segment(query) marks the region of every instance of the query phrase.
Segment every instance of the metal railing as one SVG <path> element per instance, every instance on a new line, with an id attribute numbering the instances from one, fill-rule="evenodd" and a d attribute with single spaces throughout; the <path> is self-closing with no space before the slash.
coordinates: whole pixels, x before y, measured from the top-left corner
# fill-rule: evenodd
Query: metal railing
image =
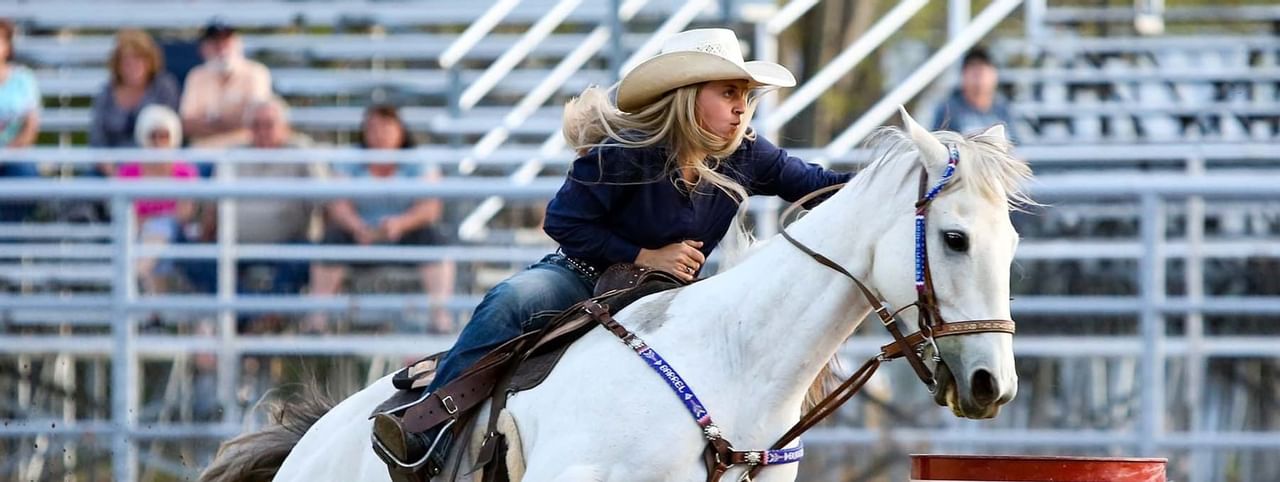
<path id="1" fill-rule="evenodd" d="M 928 0 L 903 0 L 883 16 L 869 29 L 787 97 L 776 109 L 769 109 L 761 127 L 766 134 L 777 139 L 780 128 L 815 101 L 875 49 L 885 42 L 889 36 L 899 29 L 927 4 Z M 803 11 L 816 4 L 818 0 L 790 2 L 781 13 L 758 27 L 757 43 L 770 46 L 765 51 L 772 53 L 776 51 L 777 37 L 791 25 Z"/>
<path id="2" fill-rule="evenodd" d="M 1022 0 L 996 0 L 986 7 L 981 13 L 954 35 L 952 39 L 935 53 L 922 65 L 864 113 L 860 118 L 834 138 L 826 147 L 826 157 L 838 155 L 852 149 L 861 142 L 895 112 L 899 106 L 904 105 L 946 69 L 954 64 L 974 45 L 1017 7 L 1022 4 Z"/>
<path id="3" fill-rule="evenodd" d="M 560 184 L 560 178 L 541 178 L 519 186 L 500 179 L 448 178 L 434 185 L 411 182 L 352 182 L 239 180 L 235 183 L 201 182 L 73 180 L 0 181 L 0 199 L 45 198 L 109 198 L 116 223 L 111 228 L 112 292 L 108 295 L 38 296 L 0 296 L 0 308 L 50 308 L 92 310 L 109 313 L 110 335 L 61 335 L 8 337 L 0 342 L 0 353 L 111 354 L 113 377 L 112 423 L 85 422 L 85 430 L 111 433 L 118 480 L 131 480 L 136 473 L 136 440 L 184 434 L 217 437 L 236 432 L 239 418 L 234 412 L 209 430 L 186 428 L 139 429 L 133 411 L 137 409 L 138 359 L 208 350 L 219 354 L 221 379 L 234 380 L 238 371 L 235 361 L 245 354 L 417 354 L 449 346 L 450 338 L 437 336 L 347 336 L 319 339 L 240 336 L 229 321 L 239 312 L 274 311 L 301 313 L 314 310 L 365 309 L 402 309 L 408 305 L 427 306 L 410 296 L 309 298 L 303 297 L 238 297 L 229 283 L 220 283 L 216 296 L 140 296 L 133 289 L 133 259 L 142 256 L 176 257 L 215 257 L 226 268 L 239 259 L 429 260 L 454 257 L 475 260 L 528 260 L 543 252 L 541 247 L 518 249 L 497 247 L 373 248 L 351 253 L 324 247 L 238 246 L 225 236 L 215 245 L 148 247 L 133 242 L 132 199 L 176 197 L 204 199 L 255 198 L 411 197 L 472 198 L 498 194 L 513 199 L 547 199 Z M 1280 297 L 1204 297 L 1203 290 L 1190 290 L 1186 296 L 1170 297 L 1164 292 L 1164 260 L 1177 256 L 1196 266 L 1208 256 L 1241 254 L 1232 249 L 1275 254 L 1275 240 L 1263 239 L 1218 253 L 1217 243 L 1192 236 L 1175 244 L 1164 238 L 1166 202 L 1200 199 L 1276 199 L 1273 181 L 1268 177 L 1227 173 L 1208 175 L 1167 174 L 1043 176 L 1031 192 L 1042 201 L 1102 200 L 1139 200 L 1142 237 L 1136 241 L 1072 245 L 1076 259 L 1138 257 L 1141 282 L 1138 296 L 1096 297 L 1022 297 L 1014 305 L 1016 314 L 1138 314 L 1142 331 L 1134 336 L 1072 337 L 1073 343 L 1062 337 L 1019 337 L 1018 355 L 1063 357 L 1080 356 L 1139 357 L 1142 366 L 1141 419 L 1136 431 L 1106 431 L 1087 437 L 1073 437 L 1073 445 L 1131 446 L 1148 455 L 1170 448 L 1280 447 L 1280 434 L 1269 432 L 1241 436 L 1196 432 L 1170 432 L 1164 428 L 1164 361 L 1176 357 L 1202 361 L 1209 357 L 1280 357 L 1280 345 L 1269 339 L 1206 335 L 1201 324 L 1180 337 L 1165 336 L 1165 315 L 1178 314 L 1193 317 L 1225 313 L 1280 316 Z M 166 312 L 219 311 L 223 320 L 218 333 L 208 337 L 144 335 L 134 332 L 138 314 L 157 310 Z M 1056 432 L 1023 430 L 995 433 L 984 430 L 944 435 L 938 441 L 977 443 L 998 439 L 1001 445 L 1041 445 Z M 871 430 L 835 429 L 814 434 L 815 442 L 860 443 L 874 436 Z M 1062 258 L 1067 255 L 1050 244 L 1029 243 L 1018 259 Z M 0 430 L 0 436 L 31 434 L 42 421 L 26 420 Z M 852 354 L 868 353 L 879 340 L 856 338 L 847 349 Z M 460 297 L 450 302 L 452 308 L 466 309 L 478 300 Z M 79 431 L 77 421 L 61 430 Z M 1188 287 L 1203 282 L 1188 277 Z M 899 440 L 914 440 L 909 430 Z"/>
<path id="4" fill-rule="evenodd" d="M 527 112 L 545 102 L 555 87 L 562 83 L 590 57 L 604 47 L 607 40 L 620 38 L 622 24 L 634 16 L 647 0 L 628 0 L 620 4 L 615 21 L 596 27 L 582 47 L 566 58 L 556 70 L 560 75 L 552 75 L 540 86 L 547 89 L 534 89 L 506 119 L 506 124 L 488 133 L 477 144 L 473 155 L 482 159 L 497 149 L 508 137 L 509 127 L 527 119 Z M 700 0 L 687 3 L 663 22 L 647 42 L 634 52 L 621 64 L 624 71 L 656 52 L 665 38 L 681 30 L 701 12 L 712 5 L 711 0 Z M 465 218 L 459 227 L 459 236 L 465 239 L 474 239 L 484 234 L 487 223 L 502 209 L 504 202 L 500 196 L 488 197 Z M 541 170 L 548 155 L 565 148 L 565 142 L 558 128 L 541 145 L 542 155 L 530 158 L 509 176 L 513 183 L 527 182 Z M 474 171 L 474 160 L 468 157 L 459 166 L 459 171 L 466 173 Z M 618 43 L 614 41 L 614 48 L 618 48 Z M 615 56 L 619 56 L 621 52 L 614 52 Z"/>
<path id="5" fill-rule="evenodd" d="M 354 251 L 321 246 L 242 245 L 227 228 L 215 244 L 155 247 L 133 242 L 132 199 L 173 197 L 223 200 L 224 208 L 235 198 L 438 197 L 449 199 L 487 198 L 465 223 L 464 232 L 479 233 L 507 199 L 540 200 L 550 197 L 563 178 L 538 176 L 543 167 L 565 165 L 574 159 L 555 132 L 537 147 L 506 146 L 507 137 L 593 56 L 612 47 L 614 68 L 621 67 L 619 30 L 644 0 L 592 2 L 564 18 L 603 23 L 562 55 L 561 61 L 476 145 L 459 148 L 434 146 L 396 153 L 377 153 L 377 158 L 472 170 L 478 166 L 517 167 L 505 178 L 447 178 L 439 183 L 224 180 L 204 183 L 80 180 L 0 181 L 0 198 L 107 198 L 116 223 L 73 233 L 35 226 L 0 226 L 0 234 L 15 233 L 18 238 L 82 236 L 111 242 L 70 255 L 54 244 L 3 246 L 3 256 L 109 259 L 110 293 L 0 296 L 0 310 L 61 310 L 65 317 L 31 319 L 32 326 L 110 326 L 110 334 L 6 336 L 0 339 L 0 354 L 23 356 L 44 353 L 112 358 L 111 420 L 66 422 L 32 418 L 0 427 L 0 437 L 99 435 L 110 440 L 115 480 L 136 480 L 139 441 L 190 438 L 221 439 L 239 432 L 241 415 L 232 392 L 240 372 L 237 362 L 246 354 L 350 354 L 364 356 L 417 355 L 449 347 L 452 337 L 427 335 L 395 336 L 348 335 L 313 339 L 238 335 L 233 322 L 239 313 L 361 310 L 374 311 L 428 310 L 432 304 L 414 295 L 290 296 L 240 296 L 235 293 L 235 262 L 253 259 L 506 262 L 532 261 L 548 246 L 372 247 Z M 1205 315 L 1280 316 L 1280 296 L 1208 296 L 1204 287 L 1204 261 L 1215 258 L 1280 257 L 1280 241 L 1271 238 L 1207 239 L 1202 230 L 1209 200 L 1274 200 L 1275 144 L 1257 142 L 1221 144 L 1026 146 L 1019 150 L 1037 168 L 1074 172 L 1107 167 L 1106 175 L 1044 175 L 1032 191 L 1042 201 L 1112 200 L 1129 203 L 1140 224 L 1140 237 L 1120 240 L 1023 241 L 1018 260 L 1137 259 L 1138 294 L 1121 296 L 1024 296 L 1013 303 L 1014 315 L 1132 315 L 1140 321 L 1138 334 L 1106 336 L 1018 336 L 1014 350 L 1020 356 L 1065 358 L 1103 357 L 1139 360 L 1141 385 L 1137 427 L 1106 430 L 992 429 L 961 421 L 949 422 L 947 430 L 893 429 L 886 435 L 901 443 L 932 443 L 968 451 L 974 446 L 1025 447 L 1116 447 L 1148 455 L 1188 449 L 1198 467 L 1214 449 L 1280 449 L 1280 432 L 1212 432 L 1194 420 L 1187 431 L 1166 428 L 1165 361 L 1185 360 L 1196 380 L 1206 380 L 1206 361 L 1212 358 L 1280 358 L 1280 345 L 1273 338 L 1210 334 L 1204 327 Z M 1046 23 L 1131 20 L 1132 11 L 1047 8 L 1043 0 L 998 0 L 971 22 L 967 17 L 967 0 L 951 1 L 948 25 L 953 40 L 828 147 L 791 150 L 798 157 L 848 166 L 863 163 L 867 153 L 852 146 L 959 57 L 960 53 L 1022 2 L 1028 38 L 1043 39 Z M 136 418 L 139 360 L 215 351 L 219 360 L 219 397 L 230 410 L 220 423 L 140 427 Z M 0 159 L 87 165 L 99 162 L 184 159 L 228 166 L 243 162 L 359 164 L 373 159 L 367 151 L 340 149 L 288 150 L 187 150 L 161 153 L 135 150 L 34 149 L 0 151 Z M 767 98 L 760 111 L 765 131 L 781 127 L 895 31 L 924 2 L 905 0 L 774 110 Z M 207 296 L 140 296 L 134 288 L 133 260 L 143 257 L 218 260 L 218 292 Z M 292 23 L 274 12 L 306 10 L 310 18 L 334 22 L 363 10 L 392 24 L 422 22 L 423 14 L 402 15 L 401 7 L 363 3 L 286 5 L 260 1 L 271 10 L 254 16 L 265 25 Z M 218 312 L 218 332 L 208 336 L 172 336 L 137 333 L 138 318 L 147 313 Z M 757 59 L 776 60 L 777 35 L 821 0 L 791 0 L 773 15 L 756 21 Z M 887 436 L 875 429 L 830 428 L 806 437 L 811 444 L 873 444 Z M 119 8 L 104 15 L 65 17 L 85 25 L 174 24 L 157 16 L 123 17 Z M 661 1 L 667 19 L 660 32 L 679 30 L 706 4 Z M 515 21 L 536 22 L 554 1 L 505 1 Z M 1165 292 L 1165 266 L 1171 258 L 1184 261 L 1186 294 L 1173 296 Z M 471 31 L 440 55 L 441 66 L 451 68 L 477 44 Z M 869 355 L 880 340 L 859 335 L 844 351 L 855 358 Z M 1182 239 L 1166 239 L 1165 226 L 1174 211 L 1189 220 Z M 1246 7 L 1221 16 L 1274 17 L 1275 7 Z M 32 5 L 17 10 L 38 20 L 56 16 L 53 7 Z M 473 296 L 456 296 L 445 303 L 449 309 L 466 310 L 479 301 Z M 1180 316 L 1185 326 L 1181 335 L 1166 335 L 1168 316 Z M 1214 172 L 1219 164 L 1235 170 L 1241 162 L 1268 174 Z M 208 15 L 184 8 L 182 24 L 199 25 Z M 445 18 L 465 9 L 473 19 L 484 7 L 469 4 L 443 13 Z M 630 58 L 653 52 L 661 35 L 655 35 Z M 493 12 L 474 31 L 490 30 L 503 16 Z M 759 227 L 764 234 L 773 233 L 766 204 Z M 1170 20 L 1179 20 L 1192 11 L 1178 8 L 1165 13 Z M 221 225 L 233 225 L 234 209 L 222 209 Z M 1190 472 L 1192 482 L 1210 480 L 1202 470 Z M 476 87 L 467 99 L 479 99 L 489 88 Z M 1193 406 L 1192 419 L 1202 419 L 1201 408 Z"/>

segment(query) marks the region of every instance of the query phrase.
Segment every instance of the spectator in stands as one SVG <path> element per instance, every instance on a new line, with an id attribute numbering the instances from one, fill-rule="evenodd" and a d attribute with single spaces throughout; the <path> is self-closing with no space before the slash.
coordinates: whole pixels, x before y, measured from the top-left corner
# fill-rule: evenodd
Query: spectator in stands
<path id="1" fill-rule="evenodd" d="M 16 31 L 15 23 L 7 19 L 0 19 L 0 146 L 11 148 L 29 147 L 35 143 L 39 128 L 42 99 L 36 80 L 30 68 L 10 62 L 14 59 L 13 42 Z M 0 201 L 0 222 L 15 222 L 30 219 L 35 213 L 35 201 Z M 10 160 L 2 160 L 0 164 L 0 177 L 39 177 L 39 172 L 35 163 Z"/>
<path id="2" fill-rule="evenodd" d="M 998 81 L 998 71 L 985 49 L 977 46 L 968 52 L 963 59 L 961 85 L 947 100 L 937 107 L 934 116 L 934 130 L 948 130 L 961 133 L 970 133 L 983 130 L 995 124 L 1004 124 L 1012 142 L 1017 140 L 1013 137 L 1015 131 L 1008 103 L 997 91 Z"/>
<path id="3" fill-rule="evenodd" d="M 327 207 L 326 226 L 323 243 L 328 244 L 360 245 L 383 244 L 408 245 L 436 245 L 444 243 L 445 235 L 439 224 L 443 213 L 443 203 L 438 199 L 392 198 L 381 199 L 341 199 L 331 202 Z M 411 149 L 415 144 L 396 107 L 389 105 L 374 105 L 366 110 L 361 127 L 361 147 L 372 150 Z M 434 331 L 445 332 L 453 330 L 450 312 L 442 306 L 452 294 L 455 268 L 451 261 L 423 263 L 419 268 L 420 279 L 434 307 L 431 317 L 431 326 Z M 376 162 L 365 165 L 345 165 L 337 170 L 339 176 L 354 179 L 418 179 L 431 183 L 439 178 L 438 169 L 425 170 L 418 163 Z M 338 293 L 347 272 L 347 266 L 318 261 L 311 268 L 312 294 L 331 295 Z M 313 316 L 312 323 L 323 325 L 322 321 Z"/>
<path id="4" fill-rule="evenodd" d="M 566 140 L 578 153 L 567 179 L 548 205 L 543 228 L 561 249 L 489 290 L 453 347 L 440 362 L 428 390 L 440 390 L 487 352 L 526 330 L 541 329 L 553 314 L 589 297 L 601 272 L 614 264 L 633 263 L 661 270 L 688 282 L 696 278 L 707 258 L 726 234 L 742 235 L 745 198 L 751 195 L 771 195 L 794 201 L 818 189 L 850 180 L 851 175 L 833 172 L 791 156 L 748 128 L 759 97 L 750 95 L 754 89 L 794 86 L 794 76 L 783 66 L 766 62 L 744 63 L 737 37 L 728 29 L 698 29 L 674 35 L 666 41 L 661 54 L 638 65 L 620 81 L 614 105 L 605 91 L 593 86 L 565 106 L 563 131 Z M 424 433 L 408 433 L 394 415 L 378 413 L 374 422 L 375 449 L 388 461 L 392 481 L 418 480 L 399 464 L 414 464 L 426 457 L 424 471 L 431 475 L 441 465 L 452 435 L 435 427 Z M 439 403 L 439 395 L 426 403 Z"/>
<path id="5" fill-rule="evenodd" d="M 237 199 L 234 218 L 237 243 L 262 244 L 290 244 L 306 242 L 312 213 L 312 204 L 304 199 Z M 291 130 L 288 118 L 288 107 L 281 98 L 274 96 L 248 105 L 245 109 L 245 123 L 252 133 L 250 143 L 234 146 L 241 148 L 249 147 L 261 149 L 308 148 L 313 144 L 309 137 Z M 240 262 L 238 292 L 265 292 L 277 294 L 299 293 L 307 281 L 309 267 L 306 262 L 283 261 Z M 294 163 L 236 163 L 234 167 L 235 179 L 257 179 L 306 178 L 321 174 L 316 166 Z M 187 275 L 199 291 L 213 291 L 216 278 L 215 263 L 207 261 L 186 265 Z M 206 203 L 200 207 L 202 221 L 199 228 L 186 235 L 187 239 L 216 240 L 216 204 Z M 243 276 L 262 267 L 270 274 L 269 284 L 250 289 Z"/>
<path id="6" fill-rule="evenodd" d="M 188 75 L 181 99 L 180 110 L 186 132 L 196 146 L 224 146 L 247 143 L 251 135 L 243 124 L 246 106 L 271 96 L 271 80 L 269 70 L 261 64 L 245 57 L 241 38 L 233 27 L 216 19 L 206 26 L 201 37 L 200 50 L 205 62 L 191 71 Z"/>
<path id="7" fill-rule="evenodd" d="M 108 64 L 110 79 L 93 100 L 91 127 L 89 138 L 90 145 L 96 147 L 128 147 L 145 145 L 136 143 L 136 139 L 146 139 L 135 132 L 135 125 L 144 107 L 154 104 L 165 106 L 172 112 L 178 109 L 178 87 L 173 77 L 165 71 L 163 58 L 157 45 L 147 32 L 134 29 L 125 29 L 117 33 L 115 46 Z"/>
<path id="8" fill-rule="evenodd" d="M 162 199 L 141 199 L 134 202 L 140 242 L 151 244 L 169 244 L 177 238 L 179 228 L 192 218 L 194 212 L 193 203 L 188 200 Z M 143 148 L 165 150 L 179 148 L 182 143 L 182 131 L 180 118 L 170 107 L 160 104 L 153 104 L 142 108 L 137 117 L 134 144 Z M 127 179 L 148 178 L 164 178 L 192 180 L 198 177 L 198 171 L 193 164 L 181 161 L 127 163 L 120 165 L 116 173 L 118 177 Z M 152 258 L 139 258 L 137 264 L 138 276 L 144 292 L 159 293 L 168 291 L 167 281 L 173 272 L 173 263 Z"/>

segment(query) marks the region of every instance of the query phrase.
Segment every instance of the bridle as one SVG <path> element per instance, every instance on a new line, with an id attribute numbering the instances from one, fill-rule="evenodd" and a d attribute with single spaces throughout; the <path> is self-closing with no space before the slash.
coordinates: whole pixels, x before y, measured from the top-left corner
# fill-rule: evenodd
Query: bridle
<path id="1" fill-rule="evenodd" d="M 947 165 L 937 184 L 928 189 L 928 170 L 921 169 L 919 192 L 915 206 L 915 282 L 917 293 L 917 301 L 895 311 L 888 303 L 879 297 L 864 283 L 839 264 L 805 245 L 782 228 L 780 233 L 787 241 L 818 262 L 849 278 L 867 300 L 894 341 L 882 346 L 879 353 L 868 360 L 844 382 L 811 408 L 807 413 L 770 447 L 775 450 L 785 447 L 849 400 L 870 378 L 882 363 L 898 358 L 905 358 L 919 378 L 932 393 L 938 389 L 938 380 L 922 359 L 924 347 L 931 347 L 935 367 L 942 362 L 935 340 L 942 337 L 981 333 L 1015 333 L 1015 324 L 1013 320 L 984 319 L 947 322 L 940 314 L 927 257 L 927 214 L 932 203 L 951 181 L 959 160 L 959 150 L 953 145 L 948 145 L 949 157 Z M 898 316 L 899 312 L 913 306 L 919 311 L 919 331 L 905 336 L 900 328 L 904 324 Z M 816 191 L 795 202 L 783 214 L 784 221 L 797 209 L 814 199 L 844 186 L 834 185 Z M 755 465 L 743 476 L 743 480 L 751 480 L 763 466 Z M 717 477 L 730 467 L 717 467 Z M 709 475 L 712 468 L 709 462 Z"/>
<path id="2" fill-rule="evenodd" d="M 933 283 L 927 255 L 927 214 L 932 203 L 949 184 L 959 161 L 959 152 L 955 145 L 948 145 L 949 157 L 947 165 L 939 181 L 929 190 L 927 170 L 922 169 L 919 180 L 919 193 L 915 206 L 915 283 L 918 300 L 895 311 L 860 280 L 836 262 L 808 247 L 788 233 L 785 229 L 781 230 L 782 237 L 821 264 L 834 270 L 853 281 L 861 293 L 874 308 L 881 322 L 895 340 L 882 347 L 878 357 L 885 361 L 900 357 L 906 359 L 920 379 L 932 393 L 938 388 L 935 375 L 923 362 L 921 355 L 925 346 L 933 348 L 933 362 L 941 362 L 935 339 L 943 337 L 979 333 L 996 332 L 1014 334 L 1015 321 L 987 319 L 948 322 L 941 316 Z M 915 306 L 919 314 L 918 331 L 908 336 L 902 334 L 900 327 L 903 323 L 897 315 L 904 310 Z M 842 187 L 837 184 L 814 192 L 790 206 L 783 214 L 784 219 L 789 218 L 794 211 L 812 199 Z"/>
<path id="3" fill-rule="evenodd" d="M 870 378 L 882 363 L 904 357 L 931 393 L 939 389 L 936 375 L 922 360 L 924 349 L 930 346 L 935 367 L 943 363 L 936 344 L 936 338 L 979 333 L 1015 333 L 1015 323 L 1011 320 L 970 320 L 949 322 L 943 319 L 938 306 L 927 257 L 927 215 L 929 207 L 953 177 L 959 158 L 957 147 L 949 144 L 949 161 L 938 183 L 929 190 L 927 171 L 922 169 L 915 211 L 915 280 L 918 300 L 895 311 L 865 284 L 839 264 L 807 246 L 782 229 L 783 238 L 818 262 L 849 278 L 871 305 L 894 341 L 882 346 L 879 353 L 865 362 L 859 369 L 807 412 L 767 450 L 737 451 L 721 432 L 687 383 L 652 347 L 613 319 L 607 307 L 590 300 L 583 306 L 586 312 L 645 360 L 652 369 L 665 379 L 671 388 L 684 402 L 687 410 L 699 425 L 708 441 L 703 452 L 709 482 L 716 482 L 732 467 L 743 464 L 749 467 L 740 480 L 749 481 L 765 466 L 798 462 L 803 456 L 803 445 L 787 448 L 790 443 L 832 413 L 851 398 Z M 905 336 L 900 328 L 903 323 L 897 314 L 913 305 L 917 309 L 919 330 Z M 841 188 L 841 184 L 820 189 L 796 201 L 781 216 L 785 220 L 800 207 L 820 196 Z"/>

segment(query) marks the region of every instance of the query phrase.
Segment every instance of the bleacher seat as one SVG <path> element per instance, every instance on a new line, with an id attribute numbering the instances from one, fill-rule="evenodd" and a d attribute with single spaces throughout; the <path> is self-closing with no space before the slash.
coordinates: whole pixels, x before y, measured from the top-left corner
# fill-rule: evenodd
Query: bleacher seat
<path id="1" fill-rule="evenodd" d="M 182 2 L 131 0 L 106 3 L 87 0 L 55 0 L 0 5 L 0 17 L 7 17 L 37 29 L 113 29 L 127 27 L 158 29 L 195 28 L 202 26 L 212 17 L 220 17 L 230 24 L 245 28 L 339 27 L 375 25 L 390 29 L 435 27 L 444 28 L 466 25 L 481 15 L 490 6 L 483 2 L 346 0 L 342 1 L 304 1 L 230 0 L 219 2 Z M 538 20 L 555 4 L 555 0 L 528 0 L 518 4 L 505 18 L 507 22 L 529 24 Z M 654 21 L 670 14 L 683 3 L 678 0 L 650 0 L 638 15 L 638 21 Z M 568 16 L 570 22 L 596 22 L 605 18 L 609 2 L 585 2 Z M 227 4 L 235 4 L 236 8 L 227 8 Z M 711 18 L 708 12 L 703 18 Z"/>
<path id="2" fill-rule="evenodd" d="M 446 48 L 459 38 L 460 34 L 405 32 L 379 35 L 347 33 L 318 34 L 271 33 L 267 34 L 247 33 L 242 35 L 247 55 L 254 57 L 269 56 L 287 64 L 336 62 L 363 64 L 372 60 L 420 63 L 437 61 Z M 108 35 L 87 34 L 82 36 L 30 36 L 19 39 L 17 55 L 20 60 L 34 67 L 79 67 L 104 65 L 113 45 L 113 38 Z M 492 61 L 516 45 L 522 35 L 506 33 L 494 33 L 480 40 L 464 57 L 465 62 Z M 585 40 L 586 34 L 569 32 L 552 34 L 531 51 L 530 59 L 553 60 L 566 55 Z M 648 37 L 642 34 L 626 34 L 621 42 L 627 51 L 636 50 Z"/>
<path id="3" fill-rule="evenodd" d="M 1280 84 L 1280 69 L 1262 59 L 1275 59 L 1280 53 L 1280 46 L 1271 35 L 1177 36 L 1153 38 L 1129 37 L 1087 37 L 1064 34 L 1036 41 L 1008 40 L 997 42 L 992 50 L 999 56 L 1028 58 L 1026 64 L 1002 69 L 1001 80 L 1013 90 L 1014 109 L 1036 132 L 1025 140 L 1031 142 L 1059 143 L 1082 140 L 1089 142 L 1166 142 L 1191 135 L 1198 139 L 1239 142 L 1272 138 L 1272 126 L 1280 122 L 1280 105 L 1275 97 L 1276 85 Z M 1058 124 L 1072 117 L 1071 135 Z M 1106 129 L 1095 129 L 1095 115 L 1106 123 Z M 1019 90 L 1039 93 L 1039 98 L 1023 93 Z"/>

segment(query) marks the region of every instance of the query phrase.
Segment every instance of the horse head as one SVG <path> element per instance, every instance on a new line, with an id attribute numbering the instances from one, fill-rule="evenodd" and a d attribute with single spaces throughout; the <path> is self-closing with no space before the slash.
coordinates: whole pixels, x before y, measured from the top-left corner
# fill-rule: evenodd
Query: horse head
<path id="1" fill-rule="evenodd" d="M 885 233 L 874 244 L 869 282 L 891 306 L 912 308 L 902 311 L 906 332 L 935 329 L 942 324 L 981 320 L 1010 320 L 1010 268 L 1019 239 L 1010 219 L 1011 210 L 1030 201 L 1020 188 L 1032 175 L 1026 163 L 1014 157 L 1003 127 L 998 125 L 974 136 L 927 131 L 902 110 L 905 130 L 886 129 L 879 144 L 885 154 L 876 163 L 915 160 L 916 165 L 902 181 L 893 201 L 884 205 L 891 213 L 879 228 Z M 991 418 L 1017 394 L 1017 379 L 1012 348 L 1012 333 L 983 331 L 933 337 L 935 342 L 924 344 L 923 357 L 933 376 L 934 401 L 950 408 L 956 415 L 968 418 Z M 928 201 L 921 203 L 921 194 L 936 185 L 942 188 Z M 920 252 L 927 262 L 915 262 Z M 924 215 L 924 223 L 917 222 L 917 214 Z M 927 174 L 921 179 L 920 168 Z"/>

